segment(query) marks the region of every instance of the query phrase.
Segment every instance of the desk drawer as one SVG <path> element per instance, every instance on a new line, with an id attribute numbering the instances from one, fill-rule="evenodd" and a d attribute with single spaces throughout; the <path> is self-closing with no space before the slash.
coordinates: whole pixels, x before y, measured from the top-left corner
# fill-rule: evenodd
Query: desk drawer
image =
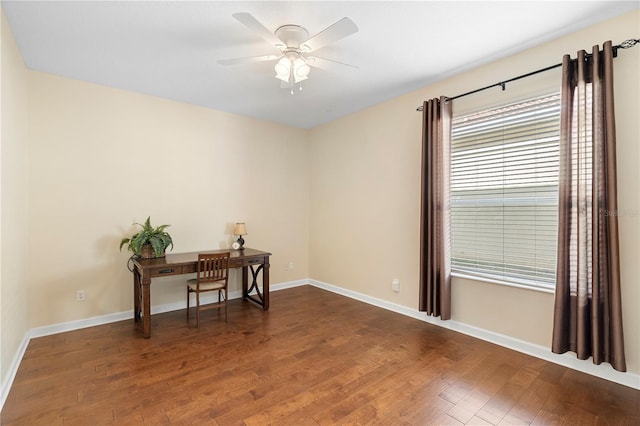
<path id="1" fill-rule="evenodd" d="M 182 266 L 166 266 L 162 267 L 148 269 L 147 271 L 150 275 L 150 277 L 157 277 L 173 275 L 177 275 L 185 273 Z"/>
<path id="2" fill-rule="evenodd" d="M 246 258 L 232 263 L 232 267 L 242 267 L 252 265 L 256 265 L 264 263 L 264 258 L 260 257 L 256 257 L 258 258 Z"/>

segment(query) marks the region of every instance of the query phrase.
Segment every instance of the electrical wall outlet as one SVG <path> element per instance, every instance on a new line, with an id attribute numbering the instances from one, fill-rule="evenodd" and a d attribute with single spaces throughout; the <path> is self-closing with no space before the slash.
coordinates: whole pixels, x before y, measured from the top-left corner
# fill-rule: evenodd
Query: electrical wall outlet
<path id="1" fill-rule="evenodd" d="M 77 293 L 77 301 L 84 301 L 85 299 L 85 291 L 83 290 L 78 290 Z"/>
<path id="2" fill-rule="evenodd" d="M 392 280 L 391 285 L 393 291 L 395 292 L 399 292 L 400 290 L 400 283 L 399 279 L 396 278 Z"/>

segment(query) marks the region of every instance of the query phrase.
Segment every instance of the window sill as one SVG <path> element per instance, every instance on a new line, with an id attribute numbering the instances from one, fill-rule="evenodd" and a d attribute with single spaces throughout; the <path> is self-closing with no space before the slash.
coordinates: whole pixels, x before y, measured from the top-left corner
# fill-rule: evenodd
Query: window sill
<path id="1" fill-rule="evenodd" d="M 530 285 L 516 283 L 494 279 L 456 272 L 452 272 L 452 277 L 465 279 L 475 281 L 483 282 L 517 288 L 541 292 L 543 293 L 554 294 L 554 289 Z"/>

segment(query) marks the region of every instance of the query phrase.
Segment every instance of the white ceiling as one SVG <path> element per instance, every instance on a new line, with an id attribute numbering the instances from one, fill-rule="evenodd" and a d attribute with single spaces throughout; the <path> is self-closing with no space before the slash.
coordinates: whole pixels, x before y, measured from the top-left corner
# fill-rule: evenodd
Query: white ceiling
<path id="1" fill-rule="evenodd" d="M 304 128 L 310 128 L 422 87 L 465 70 L 490 62 L 639 7 L 640 1 L 409 1 L 289 1 L 283 2 L 261 1 L 105 1 L 3 1 L 2 5 L 27 66 L 31 69 Z M 216 60 L 280 53 L 231 16 L 238 12 L 249 12 L 271 31 L 284 24 L 299 24 L 313 35 L 345 16 L 351 18 L 359 28 L 359 32 L 316 51 L 319 56 L 352 64 L 359 68 L 338 65 L 329 70 L 313 68 L 301 91 L 292 96 L 274 77 L 273 62 L 228 66 L 219 65 Z"/>

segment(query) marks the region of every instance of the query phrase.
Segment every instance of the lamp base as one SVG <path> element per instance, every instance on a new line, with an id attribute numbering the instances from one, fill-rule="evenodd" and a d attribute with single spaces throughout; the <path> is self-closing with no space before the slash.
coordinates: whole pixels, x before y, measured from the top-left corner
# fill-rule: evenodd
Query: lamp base
<path id="1" fill-rule="evenodd" d="M 237 241 L 239 245 L 238 251 L 239 250 L 243 250 L 244 248 L 244 244 L 245 242 L 241 235 L 240 237 L 239 235 L 239 239 L 238 237 Z"/>

